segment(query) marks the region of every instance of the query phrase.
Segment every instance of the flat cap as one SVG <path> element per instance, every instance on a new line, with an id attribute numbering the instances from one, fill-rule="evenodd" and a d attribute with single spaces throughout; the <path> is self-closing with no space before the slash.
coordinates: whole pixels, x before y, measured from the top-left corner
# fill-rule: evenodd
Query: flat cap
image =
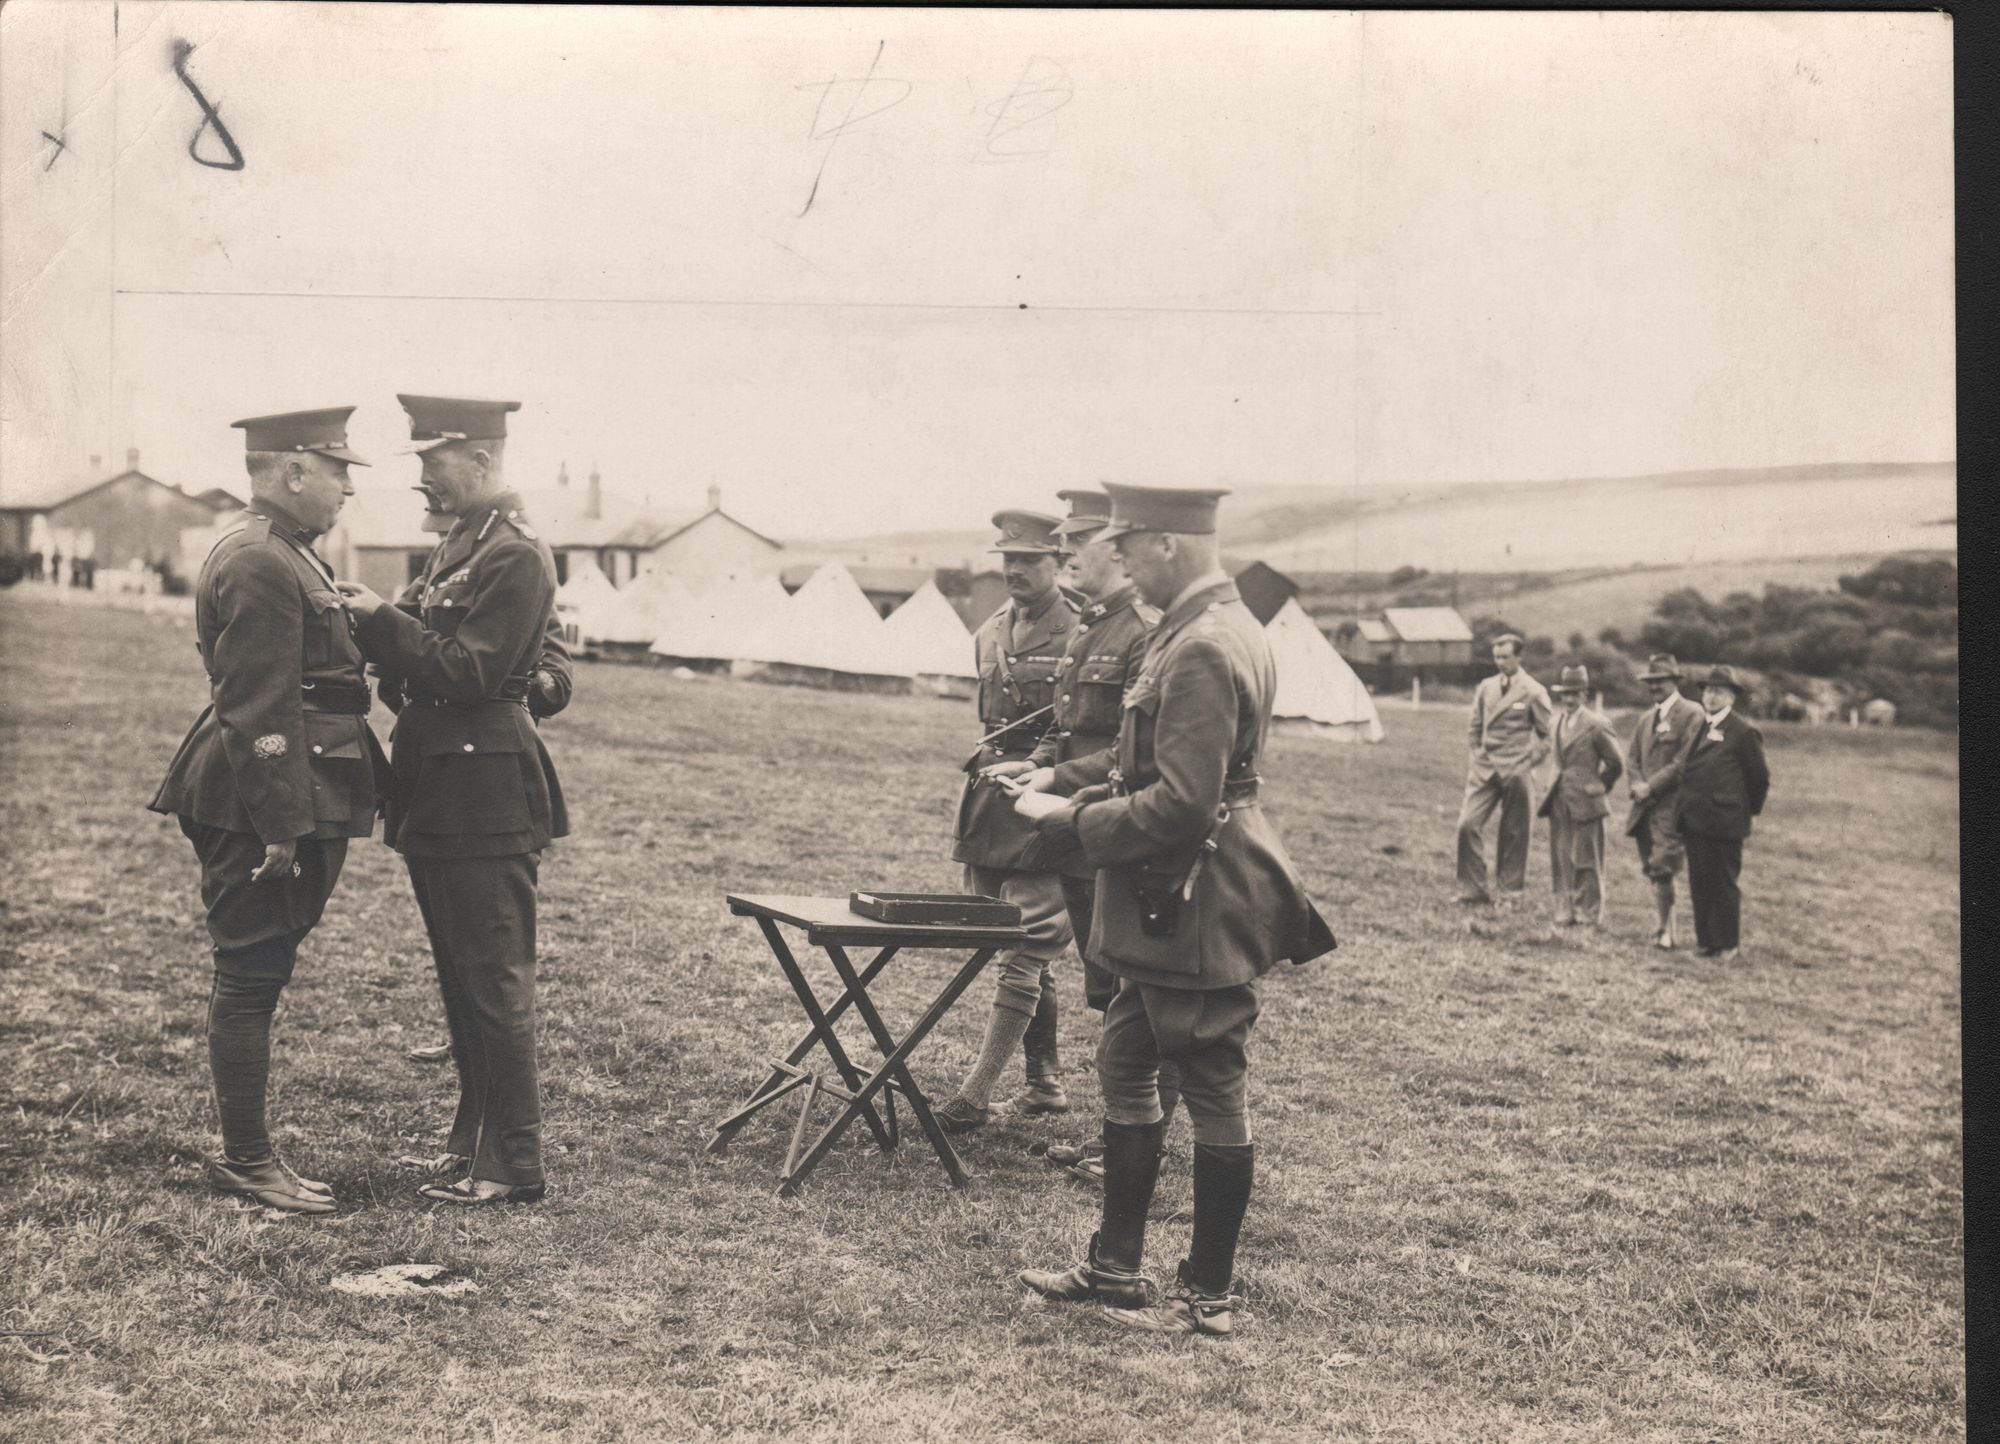
<path id="1" fill-rule="evenodd" d="M 1064 548 L 1056 536 L 1057 518 L 1042 513 L 1020 510 L 1004 510 L 993 515 L 992 524 L 1001 533 L 990 551 L 1001 553 L 1045 554 L 1050 555 L 1060 553 Z"/>
<path id="2" fill-rule="evenodd" d="M 1167 488 L 1108 483 L 1104 484 L 1111 503 L 1111 521 L 1096 539 L 1109 540 L 1131 533 L 1158 532 L 1192 535 L 1215 534 L 1219 501 L 1230 493 L 1225 489 Z"/>
<path id="3" fill-rule="evenodd" d="M 424 396 L 398 394 L 397 400 L 410 417 L 412 444 L 402 449 L 402 454 L 421 453 L 448 442 L 461 441 L 499 440 L 506 436 L 506 414 L 520 409 L 520 402 Z"/>
<path id="4" fill-rule="evenodd" d="M 1110 519 L 1110 499 L 1104 491 L 1084 489 L 1066 489 L 1057 492 L 1057 496 L 1068 503 L 1068 515 L 1054 528 L 1057 536 L 1071 538 L 1100 529 L 1108 524 Z"/>
<path id="5" fill-rule="evenodd" d="M 346 433 L 347 419 L 356 408 L 350 406 L 277 414 L 235 421 L 230 426 L 245 430 L 246 450 L 266 452 L 311 451 L 354 465 L 369 465 L 365 460 L 349 448 Z"/>

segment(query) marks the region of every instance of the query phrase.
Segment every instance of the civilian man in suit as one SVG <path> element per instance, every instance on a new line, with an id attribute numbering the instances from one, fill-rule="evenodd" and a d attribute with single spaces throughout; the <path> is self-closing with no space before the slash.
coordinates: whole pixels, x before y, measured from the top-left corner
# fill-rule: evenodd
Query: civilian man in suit
<path id="1" fill-rule="evenodd" d="M 952 858 L 964 865 L 966 890 L 1017 904 L 1030 940 L 997 959 L 995 995 L 979 1057 L 955 1094 L 933 1114 L 948 1133 L 968 1133 L 987 1122 L 992 1089 L 1040 1015 L 1048 1021 L 1026 1063 L 1028 1085 L 1015 1105 L 1024 1114 L 1066 1112 L 1069 1103 L 1039 1042 L 1053 1043 L 1056 1002 L 1051 964 L 1071 943 L 1072 933 L 1054 848 L 1014 812 L 1011 795 L 990 772 L 997 764 L 1027 760 L 1053 725 L 1059 671 L 1079 614 L 1056 584 L 1065 544 L 1056 534 L 1058 518 L 1028 511 L 1003 511 L 992 517 L 1010 600 L 982 623 L 974 637 L 981 741 L 967 761 Z"/>
<path id="2" fill-rule="evenodd" d="M 1690 890 L 1699 954 L 1725 962 L 1734 961 L 1740 941 L 1740 874 L 1743 844 L 1766 801 L 1770 781 L 1760 731 L 1736 711 L 1749 690 L 1730 666 L 1715 666 L 1701 684 L 1705 721 L 1681 770 L 1679 824 L 1688 862 Z"/>
<path id="3" fill-rule="evenodd" d="M 1552 729 L 1559 773 L 1540 811 L 1548 818 L 1557 925 L 1602 926 L 1604 901 L 1602 883 L 1608 791 L 1622 773 L 1623 765 L 1610 723 L 1602 714 L 1583 705 L 1590 686 L 1586 667 L 1564 667 L 1553 691 L 1562 705 Z"/>
<path id="4" fill-rule="evenodd" d="M 1662 949 L 1674 948 L 1675 877 L 1685 860 L 1678 829 L 1679 783 L 1685 760 L 1706 720 L 1702 706 L 1678 692 L 1680 670 L 1672 654 L 1654 653 L 1641 677 L 1653 701 L 1635 720 L 1627 751 L 1632 804 L 1624 831 L 1635 840 L 1643 872 L 1653 888 L 1658 923 L 1653 944 Z"/>
<path id="5" fill-rule="evenodd" d="M 1524 892 L 1534 807 L 1532 773 L 1548 755 L 1552 709 L 1547 691 L 1519 665 L 1523 639 L 1512 633 L 1494 639 L 1491 652 L 1497 671 L 1478 683 L 1472 705 L 1469 730 L 1469 768 L 1458 828 L 1458 901 L 1472 906 L 1497 900 L 1488 890 L 1483 830 L 1496 809 L 1500 812 L 1495 870 L 1499 900 L 1516 901 Z"/>
<path id="6" fill-rule="evenodd" d="M 1247 1043 L 1259 1011 L 1258 979 L 1280 961 L 1307 962 L 1335 946 L 1260 802 L 1258 768 L 1270 720 L 1276 678 L 1264 632 L 1219 564 L 1215 515 L 1222 492 L 1107 485 L 1114 514 L 1106 532 L 1142 597 L 1164 613 L 1149 642 L 1140 674 L 1125 691 L 1117 748 L 1074 764 L 1067 798 L 1053 771 L 1041 770 L 1022 780 L 1017 808 L 1047 834 L 1079 847 L 1097 868 L 1090 953 L 1121 981 L 1101 1031 L 1097 1068 L 1105 1108 L 1102 1222 L 1080 1263 L 1061 1271 L 1026 1270 L 1020 1281 L 1051 1300 L 1100 1302 L 1119 1322 L 1158 1332 L 1227 1336 L 1242 1302 L 1233 1261 L 1255 1174 L 1247 1094 Z M 1157 1080 L 1165 1062 L 1176 1064 L 1194 1138 L 1192 1243 L 1163 1305 L 1152 1307 L 1152 1282 L 1140 1273 L 1148 1211 L 1158 1178 L 1164 1117 Z"/>
<path id="7" fill-rule="evenodd" d="M 519 403 L 399 395 L 412 424 L 412 451 L 422 454 L 422 489 L 434 509 L 456 518 L 419 579 L 393 607 L 359 584 L 342 584 L 359 618 L 363 649 L 405 697 L 392 740 L 397 793 L 388 812 L 388 841 L 404 856 L 431 943 L 462 1091 L 446 1155 L 470 1163 L 466 1177 L 419 1188 L 427 1200 L 466 1205 L 538 1201 L 545 1193 L 535 1029 L 536 893 L 540 852 L 569 829 L 560 786 L 530 711 L 540 672 L 558 668 L 567 697 L 567 656 L 548 646 L 556 585 L 553 558 L 503 479 L 505 418 Z"/>
<path id="8" fill-rule="evenodd" d="M 244 431 L 253 498 L 242 525 L 215 543 L 194 588 L 197 643 L 211 686 L 211 702 L 186 735 L 150 808 L 177 817 L 197 856 L 215 964 L 207 1043 L 224 1149 L 206 1164 L 210 1186 L 284 1212 L 321 1215 L 335 1211 L 330 1188 L 298 1175 L 275 1154 L 265 1121 L 271 1026 L 280 994 L 292 975 L 299 947 L 319 919 L 344 865 L 349 838 L 371 834 L 387 766 L 366 720 L 370 704 L 361 651 L 331 570 L 311 544 L 333 526 L 351 488 L 347 467 L 367 464 L 347 447 L 345 428 L 351 407 L 261 417 L 232 423 Z"/>

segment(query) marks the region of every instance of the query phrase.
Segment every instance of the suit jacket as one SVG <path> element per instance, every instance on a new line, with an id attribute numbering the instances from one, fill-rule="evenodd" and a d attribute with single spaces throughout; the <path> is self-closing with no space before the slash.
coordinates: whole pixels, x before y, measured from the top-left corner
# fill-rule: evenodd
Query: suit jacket
<path id="1" fill-rule="evenodd" d="M 1509 681 L 1496 672 L 1481 680 L 1476 688 L 1470 715 L 1469 738 L 1470 763 L 1469 782 L 1480 783 L 1497 776 L 1534 770 L 1547 755 L 1553 715 L 1551 700 L 1544 686 L 1520 669 Z"/>
<path id="2" fill-rule="evenodd" d="M 1024 613 L 1010 601 L 989 617 L 973 636 L 978 680 L 977 705 L 982 737 L 1019 723 L 990 742 L 979 745 L 963 765 L 968 775 L 960 796 L 953 860 L 989 867 L 1018 870 L 1046 869 L 1058 850 L 1013 809 L 1013 798 L 1003 789 L 976 781 L 977 770 L 997 761 L 1028 759 L 1052 727 L 1058 675 L 1078 614 L 1066 596 L 1057 591 L 1037 614 Z"/>
<path id="3" fill-rule="evenodd" d="M 1650 815 L 1654 826 L 1671 832 L 1676 829 L 1679 805 L 1679 782 L 1686 758 L 1705 724 L 1706 713 L 1700 704 L 1676 692 L 1668 703 L 1663 720 L 1657 706 L 1649 706 L 1636 717 L 1626 751 L 1632 782 L 1644 781 L 1650 790 L 1647 798 L 1633 802 L 1626 824 L 1627 834 L 1634 833 Z"/>
<path id="4" fill-rule="evenodd" d="M 366 719 L 369 703 L 363 660 L 347 609 L 325 564 L 311 551 L 312 534 L 261 501 L 242 527 L 221 538 L 205 561 L 195 587 L 196 644 L 209 678 L 212 700 L 187 733 L 149 808 L 272 843 L 307 837 L 360 837 L 372 832 L 387 764 Z"/>
<path id="5" fill-rule="evenodd" d="M 1097 873 L 1089 955 L 1116 975 L 1168 988 L 1211 989 L 1248 983 L 1284 959 L 1303 963 L 1330 950 L 1335 944 L 1258 798 L 1258 768 L 1270 721 L 1276 675 L 1264 633 L 1232 582 L 1224 581 L 1179 601 L 1154 630 L 1138 676 L 1126 690 L 1117 748 L 1071 765 L 1070 775 L 1090 783 L 1069 822 Z M 1182 896 L 1185 879 L 1211 836 L 1214 843 L 1169 935 L 1149 936 L 1143 921 L 1146 894 Z"/>
<path id="6" fill-rule="evenodd" d="M 1625 769 L 1611 724 L 1601 713 L 1580 707 L 1574 714 L 1558 712 L 1554 726 L 1554 748 L 1558 772 L 1541 810 L 1548 815 L 1559 815 L 1573 823 L 1591 822 L 1609 816 L 1608 791 Z"/>
<path id="7" fill-rule="evenodd" d="M 381 607 L 360 627 L 363 650 L 406 697 L 392 736 L 396 790 L 387 813 L 386 841 L 409 856 L 472 857 L 537 852 L 569 829 L 556 771 L 527 708 L 530 697 L 541 685 L 536 672 L 558 671 L 566 700 L 569 659 L 550 631 L 556 585 L 553 558 L 511 493 L 461 519 L 434 550 L 423 574 L 394 606 Z"/>
<path id="8" fill-rule="evenodd" d="M 1717 726 L 1703 725 L 1683 765 L 1680 780 L 1679 826 L 1681 833 L 1738 841 L 1751 835 L 1753 817 L 1760 814 L 1767 797 L 1770 780 L 1759 729 L 1732 709 Z"/>

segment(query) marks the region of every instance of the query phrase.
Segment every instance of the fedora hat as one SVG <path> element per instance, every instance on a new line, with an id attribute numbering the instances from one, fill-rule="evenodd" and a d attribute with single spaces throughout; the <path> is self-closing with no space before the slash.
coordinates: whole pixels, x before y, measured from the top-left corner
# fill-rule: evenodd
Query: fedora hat
<path id="1" fill-rule="evenodd" d="M 1717 686 L 1729 688 L 1740 698 L 1748 695 L 1751 690 L 1749 684 L 1740 678 L 1734 668 L 1728 665 L 1715 665 L 1701 681 L 1701 687 Z"/>
<path id="2" fill-rule="evenodd" d="M 1640 681 L 1664 680 L 1680 680 L 1682 673 L 1673 654 L 1661 652 L 1649 656 L 1646 670 L 1640 674 Z"/>
<path id="3" fill-rule="evenodd" d="M 1548 689 L 1552 692 L 1558 694 L 1577 693 L 1585 693 L 1589 691 L 1590 685 L 1587 667 L 1580 665 L 1562 667 L 1558 682 Z"/>

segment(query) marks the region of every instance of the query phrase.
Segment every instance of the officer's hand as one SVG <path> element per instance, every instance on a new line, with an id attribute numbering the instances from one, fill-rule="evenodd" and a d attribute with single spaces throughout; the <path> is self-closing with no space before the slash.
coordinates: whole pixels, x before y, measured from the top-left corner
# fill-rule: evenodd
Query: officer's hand
<path id="1" fill-rule="evenodd" d="M 1034 770 L 1034 764 L 1024 759 L 1000 761 L 981 769 L 980 776 L 985 779 L 995 781 L 1005 778 L 1012 778 Z"/>
<path id="2" fill-rule="evenodd" d="M 1071 809 L 1070 800 L 1039 791 L 1023 791 L 1016 794 L 1013 808 L 1020 815 L 1039 824 Z"/>
<path id="3" fill-rule="evenodd" d="M 1650 796 L 1651 790 L 1648 784 L 1642 780 L 1636 780 L 1631 783 L 1630 794 L 1634 801 L 1642 801 Z"/>
<path id="4" fill-rule="evenodd" d="M 339 581 L 335 584 L 346 599 L 350 611 L 360 620 L 365 620 L 385 604 L 382 598 L 365 584 L 351 581 Z"/>
<path id="5" fill-rule="evenodd" d="M 1050 792 L 1054 784 L 1054 772 L 1052 767 L 1040 767 L 1034 769 L 1010 785 L 1010 790 L 1014 791 L 1017 796 Z"/>
<path id="6" fill-rule="evenodd" d="M 260 882 L 272 877 L 282 877 L 290 874 L 295 864 L 296 839 L 266 845 L 264 861 L 252 872 L 251 882 Z"/>

